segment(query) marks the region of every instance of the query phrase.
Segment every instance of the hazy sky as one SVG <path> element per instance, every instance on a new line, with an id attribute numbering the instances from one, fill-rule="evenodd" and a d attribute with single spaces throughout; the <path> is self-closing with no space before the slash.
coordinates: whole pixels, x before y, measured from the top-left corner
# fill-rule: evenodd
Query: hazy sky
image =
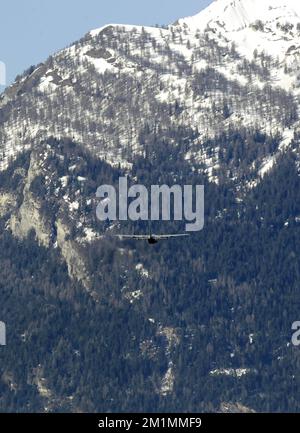
<path id="1" fill-rule="evenodd" d="M 91 29 L 100 27 L 105 24 L 114 23 L 151 25 L 172 23 L 179 18 L 195 14 L 208 5 L 213 0 L 49 0 L 8 0 L 1 2 L 0 15 L 0 60 L 6 64 L 7 76 L 7 83 L 11 82 L 17 74 L 21 73 L 30 66 L 38 63 L 44 60 L 51 54 L 80 38 Z"/>

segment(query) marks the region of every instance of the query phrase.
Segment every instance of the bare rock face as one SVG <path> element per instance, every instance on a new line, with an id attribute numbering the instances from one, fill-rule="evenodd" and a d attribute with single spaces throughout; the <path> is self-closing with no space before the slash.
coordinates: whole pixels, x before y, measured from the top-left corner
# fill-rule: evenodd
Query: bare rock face
<path id="1" fill-rule="evenodd" d="M 45 247 L 49 247 L 50 241 L 50 227 L 46 220 L 40 214 L 41 204 L 31 191 L 30 188 L 33 181 L 37 176 L 41 174 L 41 169 L 38 162 L 32 154 L 29 168 L 23 192 L 23 201 L 19 209 L 11 216 L 10 223 L 10 227 L 13 234 L 17 237 L 22 238 L 26 238 L 31 230 L 35 231 L 38 242 Z"/>
<path id="2" fill-rule="evenodd" d="M 220 410 L 221 413 L 255 413 L 255 411 L 254 410 L 243 405 L 239 403 L 227 403 L 223 402 L 221 405 Z"/>
<path id="3" fill-rule="evenodd" d="M 16 198 L 13 194 L 9 193 L 2 193 L 4 194 L 0 194 L 0 218 L 2 218 L 3 217 L 13 209 L 15 208 L 16 204 Z"/>
<path id="4" fill-rule="evenodd" d="M 57 179 L 50 171 L 50 167 L 45 165 L 45 154 L 39 150 L 31 151 L 28 173 L 23 174 L 23 187 L 19 195 L 19 207 L 17 204 L 17 199 L 11 192 L 6 192 L 0 193 L 0 217 L 10 213 L 7 226 L 16 237 L 23 239 L 27 237 L 31 231 L 34 231 L 37 240 L 39 244 L 47 248 L 55 246 L 60 249 L 62 257 L 65 261 L 67 265 L 70 277 L 74 278 L 81 282 L 88 291 L 89 289 L 89 279 L 84 259 L 80 250 L 82 247 L 80 243 L 80 238 L 71 240 L 71 229 L 67 222 L 69 209 L 66 202 L 57 200 L 55 209 L 52 213 L 44 209 L 51 209 L 51 204 L 48 203 L 49 197 L 49 189 Z M 39 190 L 35 183 L 44 185 L 48 180 L 48 189 L 43 189 Z M 19 167 L 16 171 L 20 171 Z"/>
<path id="5" fill-rule="evenodd" d="M 61 251 L 61 253 L 68 267 L 68 271 L 70 276 L 76 279 L 82 283 L 87 290 L 91 289 L 90 288 L 90 279 L 88 275 L 85 262 L 83 257 L 79 251 L 79 247 L 75 241 L 69 240 L 70 232 L 69 228 L 63 221 L 59 219 L 56 223 L 57 231 L 57 244 Z"/>

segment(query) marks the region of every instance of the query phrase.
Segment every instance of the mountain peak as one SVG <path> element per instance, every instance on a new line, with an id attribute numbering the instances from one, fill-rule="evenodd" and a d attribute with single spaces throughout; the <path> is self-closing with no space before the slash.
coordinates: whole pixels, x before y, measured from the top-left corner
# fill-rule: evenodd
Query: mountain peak
<path id="1" fill-rule="evenodd" d="M 174 130 L 192 131 L 187 159 L 198 158 L 205 162 L 210 179 L 218 179 L 212 174 L 214 168 L 219 166 L 218 156 L 211 158 L 204 147 L 207 139 L 218 136 L 224 131 L 243 126 L 259 129 L 268 134 L 275 128 L 283 134 L 284 144 L 292 142 L 291 131 L 287 129 L 298 120 L 298 110 L 300 94 L 299 75 L 300 41 L 300 6 L 293 0 L 237 0 L 217 0 L 200 13 L 192 17 L 180 20 L 179 24 L 165 29 L 113 24 L 91 31 L 79 41 L 52 56 L 38 67 L 28 69 L 0 98 L 0 153 L 4 156 L 0 162 L 0 170 L 6 168 L 10 160 L 23 150 L 39 145 L 40 141 L 49 137 L 71 138 L 111 164 L 128 168 L 137 154 L 141 154 L 156 137 L 157 121 L 163 126 L 164 140 L 174 141 Z"/>
<path id="2" fill-rule="evenodd" d="M 190 28 L 204 30 L 207 26 L 211 27 L 216 25 L 224 28 L 227 32 L 238 31 L 245 28 L 259 20 L 266 22 L 272 22 L 283 19 L 289 22 L 300 21 L 300 4 L 298 0 L 214 0 L 208 7 L 196 15 L 179 20 L 179 24 L 187 24 Z"/>

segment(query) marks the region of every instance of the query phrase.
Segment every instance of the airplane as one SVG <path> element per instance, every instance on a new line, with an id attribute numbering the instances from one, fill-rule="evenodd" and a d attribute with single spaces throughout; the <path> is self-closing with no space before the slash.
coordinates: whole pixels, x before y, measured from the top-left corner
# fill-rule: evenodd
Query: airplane
<path id="1" fill-rule="evenodd" d="M 149 234 L 147 235 L 117 235 L 116 237 L 120 240 L 132 239 L 133 240 L 145 240 L 151 245 L 157 244 L 159 241 L 163 240 L 167 240 L 172 238 L 187 237 L 190 235 L 188 234 L 170 234 L 162 235 L 152 234 L 151 227 L 149 227 Z"/>

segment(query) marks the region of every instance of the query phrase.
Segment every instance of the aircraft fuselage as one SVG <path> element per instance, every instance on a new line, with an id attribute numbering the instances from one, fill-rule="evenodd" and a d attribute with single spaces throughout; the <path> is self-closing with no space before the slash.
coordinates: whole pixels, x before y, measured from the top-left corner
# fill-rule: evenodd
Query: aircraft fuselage
<path id="1" fill-rule="evenodd" d="M 159 242 L 154 238 L 150 237 L 148 240 L 148 243 L 151 245 L 157 244 Z"/>

